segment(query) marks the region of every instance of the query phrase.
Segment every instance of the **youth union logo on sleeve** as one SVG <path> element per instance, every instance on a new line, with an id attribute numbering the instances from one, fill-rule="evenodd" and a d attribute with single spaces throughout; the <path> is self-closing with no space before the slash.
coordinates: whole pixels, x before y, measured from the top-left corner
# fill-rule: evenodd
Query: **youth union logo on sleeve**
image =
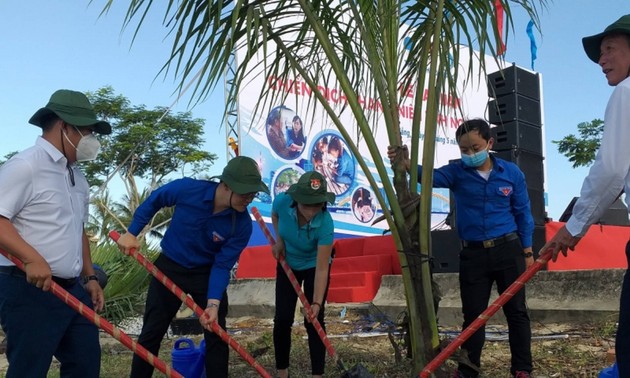
<path id="1" fill-rule="evenodd" d="M 505 196 L 507 197 L 508 196 L 512 193 L 513 190 L 511 186 L 506 186 L 508 187 L 499 187 L 499 191 Z"/>
<path id="2" fill-rule="evenodd" d="M 213 242 L 220 242 L 225 240 L 224 237 L 223 237 L 215 231 L 214 230 L 212 234 Z"/>

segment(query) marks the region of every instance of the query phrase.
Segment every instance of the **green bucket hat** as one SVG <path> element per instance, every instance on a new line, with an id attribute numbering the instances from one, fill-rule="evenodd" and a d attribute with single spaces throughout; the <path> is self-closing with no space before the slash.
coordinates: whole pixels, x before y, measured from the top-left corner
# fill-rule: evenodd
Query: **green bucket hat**
<path id="1" fill-rule="evenodd" d="M 212 177 L 213 178 L 218 178 L 222 181 L 234 192 L 238 194 L 244 194 L 258 192 L 262 191 L 269 194 L 269 189 L 262 181 L 258 165 L 253 159 L 245 156 L 239 156 L 230 160 L 225 167 L 221 175 Z"/>
<path id="2" fill-rule="evenodd" d="M 303 174 L 299 179 L 297 183 L 290 186 L 286 193 L 295 201 L 302 204 L 314 204 L 328 202 L 332 204 L 335 200 L 335 194 L 327 191 L 327 186 L 325 178 L 318 172 L 314 171 L 310 171 Z"/>
<path id="3" fill-rule="evenodd" d="M 593 62 L 598 63 L 600 55 L 600 49 L 603 38 L 608 35 L 614 33 L 619 33 L 630 34 L 630 15 L 625 15 L 609 26 L 601 33 L 591 36 L 582 38 L 582 41 L 584 49 L 587 55 Z"/>
<path id="4" fill-rule="evenodd" d="M 68 124 L 78 127 L 86 127 L 91 126 L 96 133 L 103 134 L 111 134 L 111 127 L 108 122 L 97 120 L 93 108 L 85 94 L 75 91 L 62 89 L 57 91 L 51 96 L 47 105 L 39 110 L 30 118 L 29 123 L 41 127 L 43 126 L 43 122 L 49 115 L 54 114 Z"/>

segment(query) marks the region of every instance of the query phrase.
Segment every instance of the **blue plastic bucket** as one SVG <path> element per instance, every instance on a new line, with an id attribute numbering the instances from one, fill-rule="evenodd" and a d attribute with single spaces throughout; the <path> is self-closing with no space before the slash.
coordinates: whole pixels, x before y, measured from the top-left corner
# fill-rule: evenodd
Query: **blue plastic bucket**
<path id="1" fill-rule="evenodd" d="M 200 352 L 201 350 L 195 347 L 193 340 L 186 338 L 181 338 L 176 340 L 171 354 L 172 360 L 172 367 L 178 372 L 186 378 L 200 378 L 204 367 L 203 356 Z"/>
<path id="2" fill-rule="evenodd" d="M 199 360 L 200 367 L 197 369 L 201 369 L 202 371 L 200 378 L 205 378 L 207 377 L 206 373 L 205 364 L 205 353 L 206 355 L 205 339 L 202 339 L 200 343 L 198 348 Z"/>
<path id="3" fill-rule="evenodd" d="M 618 369 L 616 362 L 611 366 L 605 368 L 599 372 L 598 378 L 619 378 L 619 374 Z"/>

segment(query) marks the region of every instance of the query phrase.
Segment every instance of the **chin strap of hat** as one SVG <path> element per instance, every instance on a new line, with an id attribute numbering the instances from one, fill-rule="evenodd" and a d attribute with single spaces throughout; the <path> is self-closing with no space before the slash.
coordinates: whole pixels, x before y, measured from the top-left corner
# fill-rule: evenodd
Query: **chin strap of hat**
<path id="1" fill-rule="evenodd" d="M 237 212 L 232 206 L 232 197 L 234 193 L 232 190 L 230 190 L 231 194 L 230 193 L 229 204 L 230 209 L 232 209 L 232 228 L 230 236 L 232 236 L 235 234 L 236 224 L 236 212 Z"/>
<path id="2" fill-rule="evenodd" d="M 66 165 L 72 186 L 75 186 L 74 173 L 67 157 L 65 149 L 65 141 L 64 134 L 62 129 L 60 129 L 60 135 L 62 143 L 62 150 L 63 154 L 66 159 Z"/>
<path id="3" fill-rule="evenodd" d="M 67 160 L 67 157 L 65 149 L 65 140 L 63 133 L 63 129 L 60 129 L 60 136 L 62 144 L 62 151 L 64 156 Z"/>
<path id="4" fill-rule="evenodd" d="M 235 210 L 232 205 L 232 198 L 234 193 L 231 189 L 230 192 L 231 193 L 229 199 L 229 205 L 231 209 Z"/>

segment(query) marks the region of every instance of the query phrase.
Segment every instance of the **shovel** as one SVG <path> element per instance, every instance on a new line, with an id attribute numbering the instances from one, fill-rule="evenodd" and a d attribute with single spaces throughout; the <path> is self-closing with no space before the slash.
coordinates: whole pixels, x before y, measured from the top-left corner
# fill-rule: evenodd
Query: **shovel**
<path id="1" fill-rule="evenodd" d="M 205 314 L 202 308 L 195 303 L 193 299 L 188 295 L 163 273 L 151 262 L 145 258 L 142 254 L 133 248 L 130 253 L 142 266 L 177 297 L 189 307 L 201 319 Z M 211 324 L 212 331 L 216 334 L 227 344 L 234 350 L 251 366 L 258 372 L 261 377 L 268 378 L 272 377 L 238 342 L 228 335 L 226 331 L 225 332 L 216 321 Z M 121 237 L 117 231 L 110 231 L 109 235 L 115 242 Z"/>
<path id="2" fill-rule="evenodd" d="M 168 377 L 177 378 L 184 378 L 183 376 L 164 362 L 143 347 L 118 328 L 113 325 L 90 308 L 82 303 L 78 299 L 52 280 L 50 289 L 52 293 L 73 309 L 86 318 L 105 331 L 152 366 L 157 369 Z M 24 263 L 14 256 L 1 249 L 0 253 L 16 265 L 19 269 L 24 270 Z"/>
<path id="3" fill-rule="evenodd" d="M 333 347 L 317 318 L 312 316 L 311 306 L 300 287 L 300 285 L 288 264 L 284 256 L 279 256 L 278 261 L 282 267 L 298 296 L 306 312 L 308 318 L 312 319 L 311 322 L 321 339 L 329 355 L 343 372 L 342 378 L 371 378 L 373 377 L 363 365 L 359 364 L 348 370 L 344 363 Z M 275 240 L 266 225 L 261 215 L 256 207 L 252 207 L 251 211 L 264 234 L 272 246 L 275 244 Z"/>
<path id="4" fill-rule="evenodd" d="M 422 378 L 427 378 L 467 340 L 471 336 L 483 325 L 507 302 L 548 262 L 551 257 L 552 252 L 550 250 L 543 254 L 528 268 L 481 314 L 465 329 L 461 332 L 459 336 L 455 339 L 445 348 L 431 361 L 423 369 L 419 376 Z"/>

